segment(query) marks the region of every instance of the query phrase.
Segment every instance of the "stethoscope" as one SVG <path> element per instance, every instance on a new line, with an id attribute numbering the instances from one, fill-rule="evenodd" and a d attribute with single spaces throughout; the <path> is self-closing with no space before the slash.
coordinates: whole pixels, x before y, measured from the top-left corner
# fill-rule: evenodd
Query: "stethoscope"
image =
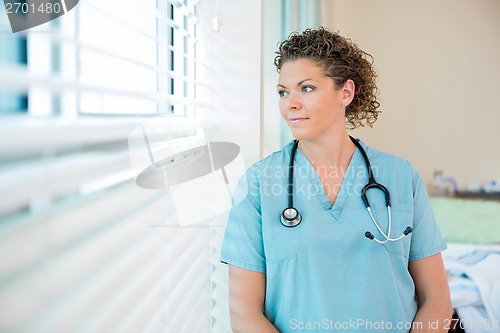
<path id="1" fill-rule="evenodd" d="M 350 136 L 351 141 L 354 143 L 361 153 L 365 162 L 368 172 L 368 183 L 363 187 L 361 196 L 367 210 L 374 224 L 385 240 L 379 240 L 369 231 L 365 231 L 365 237 L 378 243 L 383 244 L 389 241 L 398 241 L 412 232 L 412 228 L 409 226 L 405 229 L 402 235 L 396 238 L 391 238 L 392 222 L 390 199 L 390 194 L 386 187 L 376 181 L 367 155 L 364 149 L 358 141 L 358 140 Z M 285 227 L 295 227 L 302 222 L 302 216 L 293 205 L 293 171 L 295 154 L 298 148 L 299 140 L 294 140 L 291 152 L 289 166 L 288 198 L 288 207 L 283 210 L 280 220 Z M 384 193 L 388 215 L 388 229 L 386 234 L 377 222 L 372 212 L 369 201 L 366 194 L 369 189 L 379 189 Z"/>

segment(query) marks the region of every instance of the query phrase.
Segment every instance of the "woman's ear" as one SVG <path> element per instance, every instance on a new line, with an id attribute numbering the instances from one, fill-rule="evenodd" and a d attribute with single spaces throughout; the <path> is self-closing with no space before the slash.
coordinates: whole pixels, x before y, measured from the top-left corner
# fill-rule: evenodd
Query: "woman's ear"
<path id="1" fill-rule="evenodd" d="M 354 97 L 355 91 L 355 86 L 354 82 L 350 79 L 348 79 L 342 88 L 342 104 L 345 108 L 346 107 L 351 103 Z"/>

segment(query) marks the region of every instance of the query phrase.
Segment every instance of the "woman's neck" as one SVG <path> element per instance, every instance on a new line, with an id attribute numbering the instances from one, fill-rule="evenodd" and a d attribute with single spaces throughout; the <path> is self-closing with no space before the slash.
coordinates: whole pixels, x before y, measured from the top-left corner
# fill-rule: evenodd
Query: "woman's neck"
<path id="1" fill-rule="evenodd" d="M 346 130 L 346 132 L 336 136 L 337 137 L 331 137 L 314 140 L 299 140 L 299 149 L 314 167 L 334 167 L 343 169 L 348 166 L 356 147 L 350 138 Z"/>
<path id="2" fill-rule="evenodd" d="M 307 140 L 299 141 L 299 148 L 308 160 L 317 174 L 323 186 L 331 204 L 334 205 L 342 185 L 356 147 L 349 137 L 346 131 L 345 135 L 340 135 L 336 138 L 332 138 L 322 141 L 313 141 Z"/>

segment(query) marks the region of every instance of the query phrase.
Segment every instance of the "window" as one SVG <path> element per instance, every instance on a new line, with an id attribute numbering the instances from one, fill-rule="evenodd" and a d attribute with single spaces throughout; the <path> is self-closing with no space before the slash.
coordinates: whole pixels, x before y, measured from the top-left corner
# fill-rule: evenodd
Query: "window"
<path id="1" fill-rule="evenodd" d="M 204 22 L 199 18 L 211 16 L 211 8 L 190 0 L 118 0 L 100 1 L 88 0 L 80 3 L 74 10 L 67 13 L 64 17 L 14 35 L 9 30 L 7 17 L 3 15 L 3 32 L 0 37 L 3 46 L 0 52 L 0 65 L 6 74 L 0 81 L 2 86 L 0 110 L 4 113 L 23 109 L 27 112 L 29 103 L 37 106 L 29 109 L 31 114 L 39 116 L 84 114 L 89 115 L 147 115 L 171 113 L 178 116 L 196 116 L 211 108 L 211 42 L 210 21 Z M 8 75 L 17 75 L 20 82 L 15 91 L 11 91 L 10 83 L 4 78 Z"/>
<path id="2" fill-rule="evenodd" d="M 27 47 L 26 38 L 12 35 L 5 24 L 0 24 L 2 32 L 0 34 L 0 45 L 3 45 L 0 49 L 0 66 L 6 67 L 7 66 L 25 66 L 27 63 Z M 0 91 L 0 115 L 11 113 L 19 113 L 26 112 L 27 108 L 27 95 L 13 92 L 4 82 L 4 84 Z"/>
<path id="3" fill-rule="evenodd" d="M 86 87 L 80 95 L 80 109 L 82 113 L 115 114 L 141 114 L 172 113 L 179 116 L 195 116 L 197 108 L 204 106 L 197 94 L 198 89 L 211 88 L 201 79 L 207 75 L 206 67 L 197 55 L 202 56 L 207 45 L 198 37 L 201 23 L 196 13 L 200 10 L 193 1 L 170 1 L 150 0 L 146 1 L 128 0 L 111 0 L 106 2 L 98 1 L 86 1 L 80 5 L 80 23 L 78 32 L 80 69 L 79 76 L 82 84 Z"/>
<path id="4" fill-rule="evenodd" d="M 88 0 L 80 1 L 77 7 L 54 21 L 14 35 L 3 31 L 0 37 L 0 196 L 0 292 L 1 331 L 67 332 L 77 328 L 83 332 L 228 332 L 223 288 L 225 276 L 216 265 L 218 252 L 214 242 L 219 242 L 222 234 L 217 228 L 181 228 L 175 223 L 175 210 L 167 191 L 142 189 L 136 185 L 129 152 L 129 136 L 149 120 L 162 119 L 167 132 L 155 133 L 157 140 L 171 141 L 198 135 L 194 121 L 210 115 L 212 109 L 211 58 L 211 38 L 212 2 L 208 0 Z"/>

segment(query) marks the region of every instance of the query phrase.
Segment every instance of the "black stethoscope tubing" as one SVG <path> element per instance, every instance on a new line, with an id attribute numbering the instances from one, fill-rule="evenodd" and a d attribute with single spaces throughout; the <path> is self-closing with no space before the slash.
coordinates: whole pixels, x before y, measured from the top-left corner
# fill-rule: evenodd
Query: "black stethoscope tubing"
<path id="1" fill-rule="evenodd" d="M 412 232 L 412 228 L 408 226 L 400 237 L 396 238 L 390 238 L 391 228 L 391 219 L 392 221 L 390 206 L 391 208 L 390 194 L 387 188 L 376 181 L 369 159 L 364 149 L 359 142 L 359 140 L 349 136 L 351 140 L 362 154 L 368 173 L 368 183 L 363 187 L 361 195 L 364 204 L 370 215 L 373 222 L 385 239 L 381 241 L 375 238 L 371 232 L 365 232 L 365 237 L 382 244 L 388 241 L 394 241 L 398 240 Z M 288 193 L 288 207 L 283 210 L 280 219 L 282 224 L 286 227 L 295 227 L 301 223 L 302 217 L 293 204 L 293 174 L 295 154 L 298 148 L 299 140 L 294 140 L 291 152 L 289 166 L 289 179 L 287 189 Z M 384 193 L 388 215 L 389 224 L 387 233 L 383 232 L 373 215 L 371 211 L 370 203 L 367 196 L 367 191 L 371 189 L 379 189 Z"/>
<path id="2" fill-rule="evenodd" d="M 293 176 L 294 162 L 295 154 L 298 148 L 299 140 L 294 140 L 290 156 L 289 171 L 288 179 L 289 179 L 287 188 L 288 194 L 288 207 L 284 209 L 281 215 L 281 223 L 286 227 L 294 227 L 301 223 L 302 218 L 301 215 L 298 211 L 293 205 Z"/>

